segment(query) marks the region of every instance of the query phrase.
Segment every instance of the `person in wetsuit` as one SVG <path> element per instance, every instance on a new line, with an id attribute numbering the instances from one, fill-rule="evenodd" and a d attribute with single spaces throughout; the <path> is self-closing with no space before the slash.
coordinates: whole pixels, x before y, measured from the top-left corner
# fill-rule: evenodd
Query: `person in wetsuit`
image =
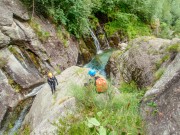
<path id="1" fill-rule="evenodd" d="M 53 95 L 55 93 L 56 89 L 56 85 L 58 85 L 58 82 L 55 76 L 52 75 L 52 73 L 48 73 L 48 77 L 47 81 L 51 89 Z"/>
<path id="2" fill-rule="evenodd" d="M 96 71 L 94 69 L 90 69 L 88 73 L 92 78 L 93 79 L 89 79 L 89 83 L 87 83 L 83 86 L 87 86 L 94 83 L 94 85 L 96 88 L 96 92 L 99 93 L 105 92 L 108 88 L 108 85 L 106 79 L 102 77 L 98 76 L 96 76 Z"/>

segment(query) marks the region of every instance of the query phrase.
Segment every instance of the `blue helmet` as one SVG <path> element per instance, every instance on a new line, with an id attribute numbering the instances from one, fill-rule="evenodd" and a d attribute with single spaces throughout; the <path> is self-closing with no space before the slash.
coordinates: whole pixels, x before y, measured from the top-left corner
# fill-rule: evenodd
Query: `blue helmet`
<path id="1" fill-rule="evenodd" d="M 89 70 L 88 74 L 91 76 L 95 76 L 96 72 L 94 69 L 90 69 L 92 70 Z"/>

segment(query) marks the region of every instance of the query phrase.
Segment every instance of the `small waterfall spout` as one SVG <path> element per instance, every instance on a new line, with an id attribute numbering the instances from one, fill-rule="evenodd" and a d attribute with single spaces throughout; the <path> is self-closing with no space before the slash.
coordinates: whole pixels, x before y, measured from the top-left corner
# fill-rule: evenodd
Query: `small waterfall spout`
<path id="1" fill-rule="evenodd" d="M 10 131 L 8 134 L 10 135 L 14 135 L 21 126 L 24 119 L 28 111 L 31 106 L 31 104 L 28 105 L 24 108 L 20 114 L 19 118 L 17 119 L 14 126 Z"/>
<path id="2" fill-rule="evenodd" d="M 96 45 L 96 50 L 97 54 L 99 54 L 103 51 L 100 49 L 100 44 L 98 40 L 93 31 L 89 28 L 90 33 L 94 41 L 95 47 Z"/>
<path id="3" fill-rule="evenodd" d="M 26 95 L 25 94 L 25 98 L 31 97 L 37 95 L 37 94 L 42 88 L 45 84 L 43 84 L 33 89 L 32 92 L 31 92 Z"/>

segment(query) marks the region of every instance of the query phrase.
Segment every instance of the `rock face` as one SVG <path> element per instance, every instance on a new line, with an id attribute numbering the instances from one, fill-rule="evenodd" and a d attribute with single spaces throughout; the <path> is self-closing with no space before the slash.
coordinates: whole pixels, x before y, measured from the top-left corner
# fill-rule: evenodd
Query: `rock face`
<path id="1" fill-rule="evenodd" d="M 19 17 L 23 20 L 28 20 L 29 18 L 27 10 L 24 8 L 23 7 L 21 2 L 17 0 L 1 0 L 0 3 L 1 7 L 0 5 L 0 10 L 2 14 L 0 16 L 1 20 L 0 18 L 0 25 L 3 26 L 8 26 L 12 25 L 13 21 L 13 16 L 15 16 Z"/>
<path id="2" fill-rule="evenodd" d="M 67 68 L 73 65 L 76 65 L 78 58 L 78 50 L 79 48 L 78 43 L 75 38 L 68 33 L 65 29 L 58 29 L 51 24 L 48 20 L 38 18 L 34 18 L 33 23 L 32 21 L 31 25 L 38 25 L 39 29 L 43 32 L 40 33 L 45 36 L 38 37 L 41 39 L 41 40 L 45 49 L 45 51 L 49 59 L 48 60 L 53 67 L 57 69 L 57 68 L 61 70 L 62 71 Z M 39 43 L 36 45 L 39 46 Z M 37 29 L 36 27 L 35 29 Z"/>
<path id="3" fill-rule="evenodd" d="M 5 75 L 2 71 L 1 69 L 0 71 L 0 125 L 1 127 L 1 122 L 3 119 L 8 109 L 9 107 L 9 109 L 14 107 L 18 104 L 19 100 L 22 100 L 23 98 L 24 97 L 20 94 L 15 92 L 13 88 L 12 89 L 11 85 L 8 84 L 8 80 Z"/>
<path id="4" fill-rule="evenodd" d="M 84 65 L 86 63 L 90 62 L 90 61 L 93 56 L 92 50 L 89 49 L 93 49 L 89 47 L 91 46 L 88 47 L 90 48 L 88 48 L 83 40 L 80 40 L 79 43 L 80 54 L 78 59 L 78 63 L 80 66 L 80 64 Z"/>
<path id="5" fill-rule="evenodd" d="M 179 53 L 170 65 L 169 65 L 164 74 L 156 83 L 151 89 L 147 91 L 142 102 L 141 107 L 141 111 L 144 119 L 145 119 L 147 127 L 147 134 L 150 135 L 179 135 L 180 131 L 180 53 Z"/>
<path id="6" fill-rule="evenodd" d="M 41 19 L 34 15 L 34 19 L 30 21 L 30 16 L 29 18 L 28 12 L 24 5 L 18 0 L 0 0 L 0 12 L 3 14 L 0 14 L 0 78 L 4 78 L 0 83 L 0 124 L 7 111 L 8 108 L 14 108 L 20 100 L 23 100 L 23 95 L 37 86 L 41 84 L 45 81 L 43 77 L 49 69 L 53 72 L 58 72 L 62 71 L 68 67 L 76 64 L 78 59 L 78 45 L 76 39 L 67 34 L 64 29 L 60 29 L 57 31 L 55 26 L 47 20 L 41 18 Z"/>
<path id="7" fill-rule="evenodd" d="M 116 86 L 119 86 L 122 81 L 131 82 L 131 81 L 135 81 L 138 85 L 140 87 L 144 87 L 152 85 L 156 78 L 155 79 L 154 73 L 159 69 L 164 66 L 168 65 L 168 61 L 169 62 L 174 58 L 174 54 L 172 54 L 166 49 L 169 47 L 174 45 L 175 44 L 180 44 L 180 40 L 179 39 L 167 40 L 158 38 L 148 37 L 143 37 L 133 40 L 130 44 L 131 48 L 129 50 L 121 51 L 119 50 L 114 52 L 111 57 L 106 68 L 107 73 L 111 78 Z"/>
<path id="8" fill-rule="evenodd" d="M 88 71 L 88 69 L 72 66 L 64 71 L 61 75 L 57 76 L 57 81 L 58 79 L 59 85 L 57 86 L 57 90 L 55 94 L 56 95 L 52 95 L 50 88 L 48 84 L 41 88 L 42 89 L 38 94 L 35 99 L 31 108 L 25 119 L 24 124 L 30 124 L 31 132 L 32 135 L 46 134 L 50 134 L 55 133 L 55 129 L 57 128 L 50 123 L 56 122 L 59 118 L 64 116 L 68 113 L 70 113 L 74 112 L 75 106 L 75 101 L 74 97 L 71 97 L 72 94 L 70 93 L 72 88 L 71 89 L 72 84 L 75 84 L 82 85 L 89 80 Z"/>
<path id="9" fill-rule="evenodd" d="M 9 44 L 10 42 L 10 38 L 2 33 L 1 31 L 0 33 L 0 48 L 1 48 Z"/>
<path id="10" fill-rule="evenodd" d="M 26 59 L 22 57 L 20 62 L 20 58 L 18 59 L 7 49 L 3 49 L 1 50 L 0 51 L 1 55 L 7 59 L 6 61 L 6 65 L 5 63 L 4 68 L 7 74 L 18 84 L 23 88 L 21 89 L 26 89 L 32 87 L 34 85 L 40 84 L 44 82 L 44 80 L 38 71 L 33 64 L 33 63 L 28 62 L 27 59 Z M 15 50 L 20 53 L 23 53 L 17 48 L 13 48 L 18 50 Z"/>

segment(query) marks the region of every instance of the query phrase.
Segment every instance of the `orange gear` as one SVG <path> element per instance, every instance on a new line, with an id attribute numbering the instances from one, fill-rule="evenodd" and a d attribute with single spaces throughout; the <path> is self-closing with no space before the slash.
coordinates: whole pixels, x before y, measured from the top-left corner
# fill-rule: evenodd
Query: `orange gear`
<path id="1" fill-rule="evenodd" d="M 103 78 L 98 78 L 96 81 L 96 88 L 97 92 L 104 92 L 108 89 L 108 85 L 105 79 Z"/>

